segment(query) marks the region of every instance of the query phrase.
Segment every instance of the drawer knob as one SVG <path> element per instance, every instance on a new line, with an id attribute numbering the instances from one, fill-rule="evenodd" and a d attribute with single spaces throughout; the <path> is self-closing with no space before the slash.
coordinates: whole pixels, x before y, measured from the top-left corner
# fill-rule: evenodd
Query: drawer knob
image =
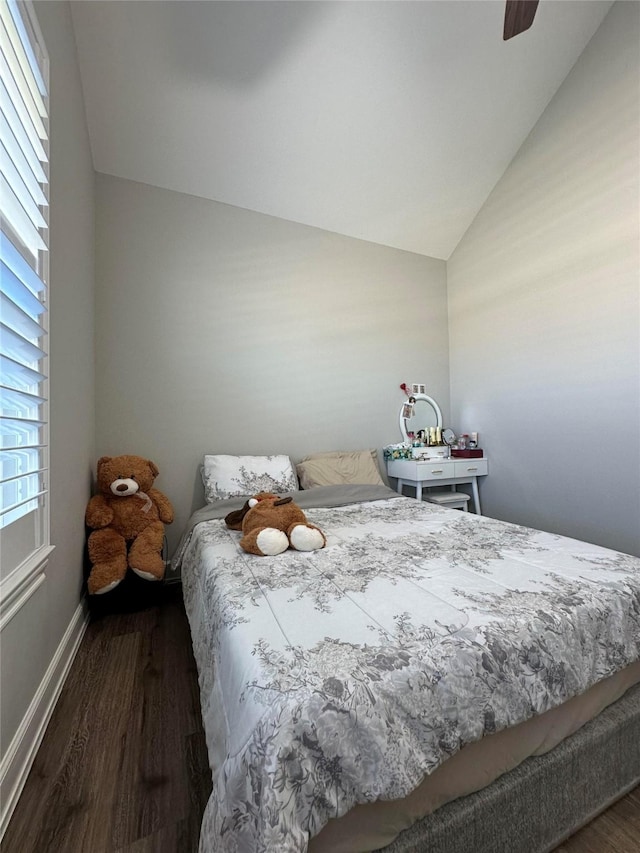
<path id="1" fill-rule="evenodd" d="M 432 472 L 434 474 L 436 474 L 443 473 L 443 469 L 433 469 Z"/>

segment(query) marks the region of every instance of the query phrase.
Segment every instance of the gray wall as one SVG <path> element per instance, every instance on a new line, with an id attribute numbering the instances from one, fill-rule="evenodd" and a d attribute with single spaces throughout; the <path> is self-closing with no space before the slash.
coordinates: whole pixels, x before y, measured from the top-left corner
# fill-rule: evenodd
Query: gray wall
<path id="1" fill-rule="evenodd" d="M 444 262 L 342 236 L 230 206 L 98 174 L 96 219 L 97 321 L 97 454 L 135 453 L 153 458 L 161 472 L 156 485 L 171 497 L 177 517 L 168 532 L 172 548 L 191 510 L 204 502 L 197 468 L 205 453 L 285 453 L 297 459 L 311 451 L 378 447 L 400 439 L 396 418 L 403 398 L 399 383 L 423 380 L 448 416 L 449 400 L 447 312 Z"/>
<path id="2" fill-rule="evenodd" d="M 51 258 L 50 329 L 50 437 L 51 541 L 56 548 L 49 565 L 51 626 L 51 642 L 60 637 L 80 599 L 85 536 L 84 513 L 91 491 L 91 478 L 95 463 L 95 293 L 94 215 L 95 185 L 71 20 L 68 2 L 46 1 L 37 4 L 37 14 L 50 55 L 52 116 L 51 131 L 51 212 L 50 235 Z"/>
<path id="3" fill-rule="evenodd" d="M 2 663 L 0 692 L 2 696 L 2 755 L 22 722 L 26 727 L 24 741 L 16 751 L 18 764 L 29 750 L 28 740 L 38 726 L 54 684 L 44 684 L 45 674 L 54 681 L 59 678 L 69 649 L 62 641 L 73 622 L 76 634 L 82 629 L 77 615 L 81 597 L 84 538 L 84 510 L 90 494 L 91 471 L 95 463 L 94 336 L 94 175 L 90 154 L 69 9 L 68 2 L 36 2 L 36 12 L 50 56 L 51 137 L 50 302 L 50 457 L 51 543 L 56 546 L 47 564 L 45 582 L 27 589 L 25 602 L 2 630 Z M 30 721 L 26 715 L 30 704 L 35 716 Z M 36 708 L 37 690 L 41 689 L 42 701 Z M 58 650 L 62 659 L 54 662 Z"/>
<path id="4" fill-rule="evenodd" d="M 636 554 L 640 553 L 640 490 L 639 177 L 639 4 L 616 3 L 448 262 L 452 414 L 454 424 L 465 431 L 477 430 L 490 457 L 490 474 L 483 486 L 483 509 L 487 514 L 580 538 Z"/>

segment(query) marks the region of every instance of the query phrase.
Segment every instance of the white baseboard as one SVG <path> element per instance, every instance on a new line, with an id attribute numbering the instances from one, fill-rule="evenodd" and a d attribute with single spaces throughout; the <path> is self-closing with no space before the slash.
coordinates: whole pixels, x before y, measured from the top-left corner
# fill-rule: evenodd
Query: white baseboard
<path id="1" fill-rule="evenodd" d="M 89 618 L 85 601 L 81 600 L 52 659 L 50 664 L 0 764 L 0 840 L 2 839 L 24 786 L 63 686 L 88 624 Z"/>

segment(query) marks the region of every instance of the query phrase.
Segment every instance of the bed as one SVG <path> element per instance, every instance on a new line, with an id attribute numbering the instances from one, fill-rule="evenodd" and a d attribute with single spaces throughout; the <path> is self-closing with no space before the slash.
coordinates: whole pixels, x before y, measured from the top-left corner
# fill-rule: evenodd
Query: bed
<path id="1" fill-rule="evenodd" d="M 225 527 L 224 516 L 244 503 L 243 495 L 218 499 L 193 514 L 173 560 L 180 573 L 199 675 L 202 713 L 213 777 L 213 791 L 202 822 L 200 853 L 256 853 L 260 851 L 330 853 L 383 848 L 451 853 L 510 850 L 508 836 L 540 806 L 543 835 L 530 828 L 517 850 L 547 850 L 611 800 L 640 781 L 640 559 L 593 545 L 400 496 L 383 485 L 324 486 L 289 493 L 327 536 L 327 548 L 307 554 L 290 550 L 272 559 L 246 554 L 238 546 L 240 534 Z M 560 779 L 554 824 L 545 798 Z"/>

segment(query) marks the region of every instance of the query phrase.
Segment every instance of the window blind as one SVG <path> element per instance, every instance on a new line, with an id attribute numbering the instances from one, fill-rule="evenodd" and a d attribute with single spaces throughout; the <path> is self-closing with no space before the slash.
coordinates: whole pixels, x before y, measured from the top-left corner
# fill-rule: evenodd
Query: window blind
<path id="1" fill-rule="evenodd" d="M 47 59 L 30 3 L 3 0 L 0 4 L 0 529 L 4 530 L 30 513 L 38 514 L 45 508 L 48 434 L 47 427 L 47 378 L 45 372 L 47 353 L 48 205 L 48 126 Z M 41 535 L 35 535 L 30 548 L 44 544 Z M 45 527 L 36 517 L 36 528 L 42 533 Z"/>

